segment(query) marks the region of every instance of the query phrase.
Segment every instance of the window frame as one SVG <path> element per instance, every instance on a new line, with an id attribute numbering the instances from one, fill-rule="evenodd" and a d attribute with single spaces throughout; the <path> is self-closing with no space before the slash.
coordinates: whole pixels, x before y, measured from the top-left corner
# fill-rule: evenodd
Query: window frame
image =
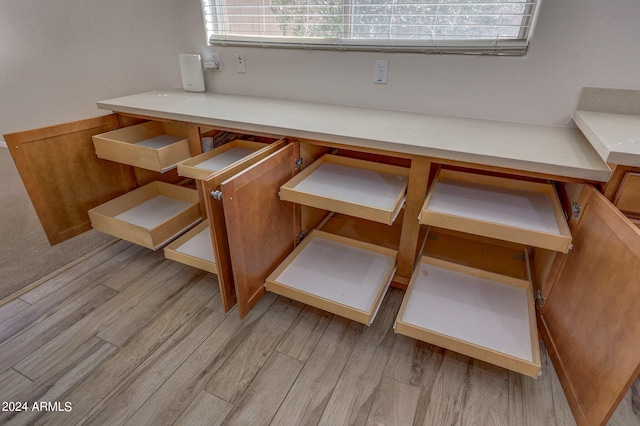
<path id="1" fill-rule="evenodd" d="M 207 6 L 213 12 L 216 8 L 219 14 L 223 14 L 224 5 L 216 4 L 220 0 L 201 0 L 205 28 L 209 45 L 272 48 L 290 49 L 352 51 L 397 52 L 403 52 L 433 54 L 453 54 L 511 56 L 521 56 L 525 54 L 530 41 L 533 35 L 536 21 L 542 0 L 531 0 L 532 4 L 526 5 L 520 29 L 519 39 L 412 39 L 376 39 L 327 38 L 283 37 L 273 37 L 218 34 L 208 26 L 217 24 L 213 22 L 207 22 Z"/>

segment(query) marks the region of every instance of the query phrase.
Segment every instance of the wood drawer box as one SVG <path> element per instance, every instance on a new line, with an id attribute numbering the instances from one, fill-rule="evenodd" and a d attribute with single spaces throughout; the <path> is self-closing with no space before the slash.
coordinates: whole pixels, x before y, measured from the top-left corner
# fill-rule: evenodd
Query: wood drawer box
<path id="1" fill-rule="evenodd" d="M 209 223 L 206 221 L 199 224 L 171 243 L 164 248 L 165 258 L 173 260 L 185 264 L 216 274 L 218 273 L 211 236 L 211 231 L 209 227 Z"/>
<path id="2" fill-rule="evenodd" d="M 316 230 L 305 239 L 266 280 L 266 289 L 273 292 L 367 325 L 373 321 L 395 271 L 397 251 Z"/>
<path id="3" fill-rule="evenodd" d="M 183 161 L 178 164 L 178 174 L 181 176 L 202 180 L 210 176 L 212 173 L 220 171 L 241 160 L 246 160 L 250 158 L 258 152 L 268 146 L 267 143 L 243 140 L 237 139 L 201 154 Z"/>
<path id="4" fill-rule="evenodd" d="M 282 200 L 345 214 L 387 224 L 393 223 L 403 204 L 406 194 L 409 170 L 403 167 L 393 166 L 331 155 L 324 155 L 281 187 L 280 192 Z"/>
<path id="5" fill-rule="evenodd" d="M 195 190 L 161 182 L 155 181 L 92 209 L 88 211 L 93 228 L 117 237 L 151 249 L 155 250 L 166 244 L 201 220 L 201 215 L 198 196 Z"/>
<path id="6" fill-rule="evenodd" d="M 512 266 L 506 266 L 507 274 L 498 273 L 424 255 L 412 278 L 398 315 L 395 327 L 396 332 L 536 378 L 541 367 L 531 280 L 511 277 Z M 511 249 L 498 246 L 487 246 L 478 253 L 479 257 L 495 256 L 491 263 L 495 265 L 514 263 Z M 529 275 L 525 252 L 523 248 L 515 251 L 520 267 L 516 275 Z M 439 248 L 432 250 L 437 256 Z M 428 240 L 427 246 L 434 241 Z"/>
<path id="7" fill-rule="evenodd" d="M 175 167 L 177 163 L 190 157 L 190 150 L 186 130 L 186 125 L 150 121 L 136 125 L 119 129 L 93 136 L 93 141 L 96 154 L 100 158 L 159 172 L 165 172 Z"/>
<path id="8" fill-rule="evenodd" d="M 633 215 L 640 215 L 640 173 L 626 172 L 614 199 L 614 203 L 622 212 Z"/>
<path id="9" fill-rule="evenodd" d="M 441 169 L 437 174 L 433 184 L 430 189 L 420 215 L 420 223 L 517 243 L 567 253 L 571 242 L 571 234 L 567 224 L 554 186 L 550 184 L 533 182 Z"/>

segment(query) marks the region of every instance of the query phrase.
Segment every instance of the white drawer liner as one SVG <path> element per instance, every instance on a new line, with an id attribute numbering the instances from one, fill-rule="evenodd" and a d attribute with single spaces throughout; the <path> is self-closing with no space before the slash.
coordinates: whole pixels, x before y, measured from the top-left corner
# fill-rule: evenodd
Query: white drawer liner
<path id="1" fill-rule="evenodd" d="M 555 234 L 561 234 L 551 201 L 547 194 L 521 190 L 476 184 L 471 182 L 454 181 L 449 179 L 440 180 L 426 210 L 430 211 L 447 214 L 489 222 L 503 224 L 526 229 Z"/>
<path id="2" fill-rule="evenodd" d="M 404 191 L 407 184 L 407 177 L 337 164 L 327 163 L 323 164 L 306 178 L 296 185 L 293 190 L 357 204 L 388 210 L 393 210 L 399 194 Z"/>
<path id="3" fill-rule="evenodd" d="M 531 329 L 527 293 L 527 289 L 495 282 L 439 267 L 421 263 L 419 267 L 414 285 L 408 298 L 402 321 L 444 335 L 484 347 L 528 361 L 533 361 L 532 354 Z"/>
<path id="4" fill-rule="evenodd" d="M 396 261 L 394 257 L 347 245 L 321 238 L 314 238 L 274 281 L 301 291 L 363 311 L 371 311 L 374 305 L 381 286 L 385 285 L 390 268 L 394 267 Z"/>
<path id="5" fill-rule="evenodd" d="M 114 218 L 149 230 L 153 229 L 166 222 L 173 217 L 188 209 L 193 204 L 191 203 L 162 195 L 158 195 L 116 216 Z"/>
<path id="6" fill-rule="evenodd" d="M 175 136 L 169 135 L 160 135 L 155 137 L 144 140 L 136 143 L 136 145 L 142 146 L 154 149 L 160 149 L 182 140 L 183 138 Z"/>
<path id="7" fill-rule="evenodd" d="M 211 238 L 210 228 L 206 227 L 197 234 L 183 244 L 176 248 L 175 251 L 214 263 L 215 263 L 214 253 Z"/>
<path id="8" fill-rule="evenodd" d="M 213 171 L 218 171 L 244 158 L 257 151 L 258 150 L 240 147 L 235 147 L 216 156 L 203 161 L 193 166 L 196 167 Z"/>

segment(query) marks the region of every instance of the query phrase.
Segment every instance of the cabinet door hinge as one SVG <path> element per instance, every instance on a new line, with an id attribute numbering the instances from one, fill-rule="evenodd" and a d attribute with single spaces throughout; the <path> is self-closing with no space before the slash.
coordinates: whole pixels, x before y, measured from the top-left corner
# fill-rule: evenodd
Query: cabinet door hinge
<path id="1" fill-rule="evenodd" d="M 546 299 L 544 295 L 541 290 L 537 290 L 535 296 L 535 298 L 540 308 L 544 305 Z"/>
<path id="2" fill-rule="evenodd" d="M 575 202 L 573 202 L 571 206 L 571 212 L 573 216 L 573 219 L 576 220 L 578 219 L 583 207 Z"/>
<path id="3" fill-rule="evenodd" d="M 301 231 L 296 236 L 296 245 L 300 244 L 305 237 L 306 237 L 306 233 L 305 233 Z"/>
<path id="4" fill-rule="evenodd" d="M 213 190 L 210 195 L 215 199 L 220 201 L 221 199 L 222 201 L 222 192 L 219 190 Z"/>
<path id="5" fill-rule="evenodd" d="M 294 165 L 296 170 L 301 168 L 303 163 L 303 158 L 301 157 L 294 159 Z"/>

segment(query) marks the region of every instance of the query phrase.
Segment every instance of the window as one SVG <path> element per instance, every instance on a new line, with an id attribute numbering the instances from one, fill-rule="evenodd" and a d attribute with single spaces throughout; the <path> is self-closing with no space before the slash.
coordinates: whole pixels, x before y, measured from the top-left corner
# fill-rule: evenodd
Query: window
<path id="1" fill-rule="evenodd" d="M 524 54 L 532 31 L 534 15 L 540 0 L 487 0 L 483 1 L 461 0 L 202 0 L 207 35 L 211 44 L 286 47 L 314 49 L 397 51 L 412 51 L 429 53 Z"/>

